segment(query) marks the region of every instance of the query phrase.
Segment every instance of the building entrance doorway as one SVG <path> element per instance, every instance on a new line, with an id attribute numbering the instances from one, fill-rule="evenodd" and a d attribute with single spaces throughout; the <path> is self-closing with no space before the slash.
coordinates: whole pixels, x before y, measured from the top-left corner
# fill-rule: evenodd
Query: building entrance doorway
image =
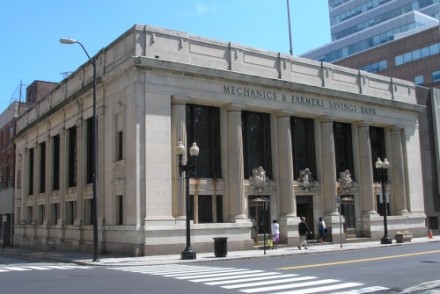
<path id="1" fill-rule="evenodd" d="M 254 240 L 258 241 L 258 235 L 270 234 L 270 199 L 269 195 L 262 195 L 256 196 L 251 194 L 248 199 L 249 207 L 249 217 L 251 220 L 253 225 L 252 236 Z"/>
<path id="2" fill-rule="evenodd" d="M 306 218 L 306 222 L 308 226 L 314 235 L 316 230 L 314 230 L 314 225 L 313 204 L 313 197 L 310 195 L 297 195 L 296 198 L 297 208 L 296 206 L 297 216 L 300 217 L 304 217 Z"/>
<path id="3" fill-rule="evenodd" d="M 356 236 L 356 230 L 355 209 L 354 196 L 352 195 L 341 195 L 341 213 L 344 217 L 345 221 L 344 226 L 345 233 L 347 238 L 355 238 Z"/>

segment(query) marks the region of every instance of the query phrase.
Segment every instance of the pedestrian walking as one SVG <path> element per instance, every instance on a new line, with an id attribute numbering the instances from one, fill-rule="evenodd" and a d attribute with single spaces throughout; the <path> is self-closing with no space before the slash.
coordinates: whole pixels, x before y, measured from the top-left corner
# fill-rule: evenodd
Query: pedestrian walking
<path id="1" fill-rule="evenodd" d="M 326 226 L 325 222 L 321 216 L 319 219 L 319 221 L 317 225 L 319 234 L 318 242 L 323 243 L 326 235 Z"/>
<path id="2" fill-rule="evenodd" d="M 279 229 L 279 225 L 276 219 L 274 219 L 272 225 L 271 225 L 272 243 L 272 249 L 276 249 L 279 242 L 279 236 L 280 232 Z"/>
<path id="3" fill-rule="evenodd" d="M 305 249 L 309 249 L 307 247 L 307 236 L 312 233 L 309 228 L 306 222 L 306 218 L 305 217 L 301 217 L 301 221 L 298 226 L 299 238 L 299 243 L 298 248 L 300 251 L 302 246 L 303 248 L 303 245 Z"/>

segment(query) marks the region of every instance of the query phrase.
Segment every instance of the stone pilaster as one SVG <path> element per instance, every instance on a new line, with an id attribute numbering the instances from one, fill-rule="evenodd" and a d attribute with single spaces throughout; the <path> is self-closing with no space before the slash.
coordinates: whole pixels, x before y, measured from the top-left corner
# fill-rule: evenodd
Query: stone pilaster
<path id="1" fill-rule="evenodd" d="M 365 123 L 358 125 L 359 137 L 359 162 L 360 166 L 359 170 L 360 172 L 359 187 L 361 202 L 361 211 L 363 215 L 376 214 L 375 207 L 374 183 L 372 166 L 373 160 L 372 158 L 371 147 L 369 125 Z"/>
<path id="2" fill-rule="evenodd" d="M 296 201 L 294 191 L 293 157 L 292 154 L 292 141 L 291 134 L 290 115 L 281 113 L 278 117 L 278 151 L 279 183 L 280 205 L 279 203 L 281 217 L 284 218 L 296 217 Z"/>
<path id="3" fill-rule="evenodd" d="M 243 147 L 242 129 L 241 127 L 242 123 L 241 119 L 242 109 L 241 105 L 229 105 L 227 111 L 228 109 L 228 168 L 229 172 L 228 177 L 228 187 L 230 202 L 230 213 L 233 220 L 238 221 L 241 219 L 247 219 L 246 212 L 246 201 L 244 193 L 244 170 Z"/>
<path id="4" fill-rule="evenodd" d="M 61 209 L 61 203 L 64 203 L 64 196 L 67 192 L 67 168 L 68 170 L 67 161 L 67 140 L 68 140 L 66 135 L 67 131 L 65 128 L 61 128 L 59 132 L 60 140 L 60 168 L 59 187 L 59 191 L 62 193 L 59 193 L 59 197 L 58 201 L 60 206 L 60 211 Z M 83 206 L 79 204 L 81 203 L 77 203 L 77 217 L 81 219 L 82 211 L 80 210 Z M 57 222 L 57 220 L 53 220 L 50 222 L 54 221 Z"/>
<path id="5" fill-rule="evenodd" d="M 33 184 L 32 213 L 32 219 L 30 220 L 32 224 L 36 224 L 38 212 L 38 204 L 37 204 L 39 192 L 39 186 L 40 156 L 40 147 L 39 145 L 36 141 L 33 147 L 34 152 L 33 153 Z"/>
<path id="6" fill-rule="evenodd" d="M 186 103 L 188 103 L 189 99 L 180 97 L 172 96 L 172 115 L 171 119 L 172 131 L 172 143 L 174 147 L 177 147 L 179 140 L 182 140 L 183 144 L 188 148 L 186 124 Z M 178 157 L 173 149 L 174 153 L 172 155 L 173 177 L 173 187 L 172 191 L 173 195 L 173 204 L 174 202 L 173 210 L 174 216 L 178 219 L 185 219 L 186 214 L 185 203 L 185 181 L 181 180 L 179 176 L 178 163 Z M 183 156 L 183 162 L 185 163 L 187 159 L 187 155 L 186 152 Z"/>
<path id="7" fill-rule="evenodd" d="M 46 145 L 46 151 L 45 158 L 46 156 L 46 161 L 45 186 L 46 184 L 45 193 L 45 220 L 42 221 L 47 224 L 50 216 L 50 197 L 52 190 L 52 184 L 51 186 L 52 180 L 52 174 L 53 168 L 52 170 L 53 155 L 52 157 L 53 152 L 52 139 L 49 135 L 49 132 L 45 141 Z"/>
<path id="8" fill-rule="evenodd" d="M 336 172 L 335 151 L 334 136 L 333 125 L 333 121 L 329 119 L 321 121 L 322 151 L 322 166 L 323 170 L 322 185 L 322 194 L 324 197 L 324 207 L 326 215 L 338 215 L 335 205 L 336 185 Z"/>
<path id="9" fill-rule="evenodd" d="M 402 144 L 401 129 L 399 128 L 391 128 L 391 154 L 390 163 L 392 180 L 391 182 L 393 195 L 392 196 L 394 200 L 395 206 L 395 210 L 396 214 L 403 214 L 408 213 L 407 207 L 406 190 L 406 185 L 404 161 Z"/>

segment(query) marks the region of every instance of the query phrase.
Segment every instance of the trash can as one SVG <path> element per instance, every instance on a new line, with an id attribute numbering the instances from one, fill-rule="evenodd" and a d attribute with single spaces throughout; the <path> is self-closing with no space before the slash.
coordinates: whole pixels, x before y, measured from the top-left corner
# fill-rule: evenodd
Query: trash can
<path id="1" fill-rule="evenodd" d="M 227 255 L 227 237 L 216 237 L 218 238 L 213 238 L 214 240 L 214 248 L 215 256 L 218 257 L 226 257 Z"/>

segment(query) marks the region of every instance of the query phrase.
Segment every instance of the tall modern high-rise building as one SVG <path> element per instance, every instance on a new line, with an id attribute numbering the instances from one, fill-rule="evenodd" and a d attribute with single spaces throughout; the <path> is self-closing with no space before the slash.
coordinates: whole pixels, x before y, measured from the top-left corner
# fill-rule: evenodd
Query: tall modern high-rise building
<path id="1" fill-rule="evenodd" d="M 310 51 L 302 55 L 302 57 L 329 62 L 333 62 L 364 51 L 425 29 L 439 25 L 440 0 L 329 0 L 329 12 L 332 42 Z"/>

